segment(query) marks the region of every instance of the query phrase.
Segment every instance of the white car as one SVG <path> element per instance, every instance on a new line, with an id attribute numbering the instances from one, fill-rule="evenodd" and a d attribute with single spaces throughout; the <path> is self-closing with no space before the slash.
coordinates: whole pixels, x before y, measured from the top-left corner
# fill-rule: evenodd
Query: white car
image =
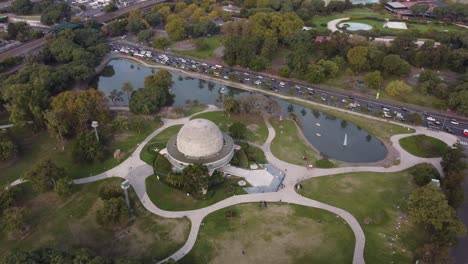
<path id="1" fill-rule="evenodd" d="M 457 120 L 453 119 L 451 119 L 450 122 L 451 124 L 458 125 L 459 123 Z"/>
<path id="2" fill-rule="evenodd" d="M 280 86 L 284 86 L 286 84 L 284 82 L 280 82 Z"/>
<path id="3" fill-rule="evenodd" d="M 433 117 L 429 116 L 427 118 L 428 121 L 432 121 L 433 122 L 437 120 Z"/>

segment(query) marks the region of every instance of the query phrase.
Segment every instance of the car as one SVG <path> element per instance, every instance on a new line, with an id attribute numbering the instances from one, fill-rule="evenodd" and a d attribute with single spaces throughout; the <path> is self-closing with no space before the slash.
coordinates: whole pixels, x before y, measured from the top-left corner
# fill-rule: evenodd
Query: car
<path id="1" fill-rule="evenodd" d="M 385 112 L 390 112 L 390 110 L 388 108 L 384 107 L 381 109 Z"/>
<path id="2" fill-rule="evenodd" d="M 463 134 L 463 136 L 468 137 L 468 129 L 464 129 Z"/>
<path id="3" fill-rule="evenodd" d="M 454 134 L 455 133 L 454 130 L 453 130 L 449 127 L 447 127 L 445 128 L 448 133 Z"/>
<path id="4" fill-rule="evenodd" d="M 384 117 L 387 118 L 391 118 L 391 115 L 387 112 L 384 111 L 383 114 Z"/>
<path id="5" fill-rule="evenodd" d="M 441 122 L 437 120 L 436 122 L 435 120 L 435 124 L 439 126 L 441 125 Z"/>
<path id="6" fill-rule="evenodd" d="M 406 108 L 404 107 L 400 109 L 405 112 L 409 112 L 410 111 Z"/>
<path id="7" fill-rule="evenodd" d="M 457 120 L 453 119 L 451 119 L 450 122 L 451 124 L 458 125 L 459 123 Z"/>
<path id="8" fill-rule="evenodd" d="M 327 99 L 326 98 L 322 96 L 321 99 L 321 100 L 325 102 Z"/>
<path id="9" fill-rule="evenodd" d="M 426 118 L 428 121 L 432 121 L 433 122 L 437 120 L 433 117 L 429 116 Z"/>
<path id="10" fill-rule="evenodd" d="M 226 74 L 223 78 L 227 80 L 229 79 L 229 78 Z"/>
<path id="11" fill-rule="evenodd" d="M 283 86 L 286 84 L 284 82 L 279 82 L 281 83 L 278 85 Z"/>

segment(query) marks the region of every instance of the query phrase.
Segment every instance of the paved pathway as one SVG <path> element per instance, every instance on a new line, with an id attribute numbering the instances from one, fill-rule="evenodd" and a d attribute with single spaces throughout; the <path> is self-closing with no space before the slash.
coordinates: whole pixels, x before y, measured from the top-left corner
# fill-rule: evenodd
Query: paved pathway
<path id="1" fill-rule="evenodd" d="M 287 171 L 284 182 L 285 188 L 277 192 L 239 195 L 233 196 L 210 206 L 196 210 L 182 211 L 169 211 L 163 210 L 154 205 L 146 192 L 145 179 L 153 174 L 153 169 L 139 158 L 144 146 L 155 136 L 166 128 L 174 125 L 186 123 L 191 117 L 178 119 L 163 119 L 164 125 L 159 128 L 149 135 L 137 148 L 129 158 L 116 167 L 98 175 L 86 178 L 74 180 L 75 184 L 87 183 L 111 177 L 120 177 L 129 180 L 137 195 L 146 209 L 157 215 L 168 218 L 175 218 L 188 217 L 191 222 L 191 229 L 187 240 L 183 247 L 163 261 L 172 258 L 176 260 L 180 259 L 188 253 L 194 246 L 202 221 L 208 214 L 226 207 L 242 203 L 265 201 L 270 202 L 286 202 L 326 210 L 339 216 L 348 223 L 353 231 L 356 240 L 354 250 L 353 263 L 358 264 L 365 263 L 364 256 L 365 237 L 362 229 L 356 218 L 346 211 L 302 196 L 295 192 L 294 185 L 298 182 L 309 178 L 342 173 L 367 171 L 380 172 L 391 172 L 400 171 L 422 162 L 429 162 L 440 171 L 440 158 L 432 159 L 424 159 L 413 156 L 402 149 L 398 142 L 400 138 L 410 136 L 410 134 L 392 136 L 391 142 L 400 154 L 401 164 L 387 168 L 366 166 L 360 167 L 349 167 L 329 169 L 318 169 L 308 170 L 304 167 L 288 163 L 278 159 L 271 153 L 270 146 L 275 136 L 275 131 L 267 119 L 265 119 L 269 134 L 267 140 L 261 147 L 270 163 L 277 168 Z M 440 139 L 450 145 L 456 142 L 456 137 L 445 133 L 430 131 L 417 126 L 415 134 L 426 134 Z M 209 106 L 204 112 L 220 110 L 213 106 Z"/>

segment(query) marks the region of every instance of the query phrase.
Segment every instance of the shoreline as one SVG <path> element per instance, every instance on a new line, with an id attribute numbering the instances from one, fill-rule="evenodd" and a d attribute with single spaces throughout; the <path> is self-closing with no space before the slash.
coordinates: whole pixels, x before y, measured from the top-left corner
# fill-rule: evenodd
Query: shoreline
<path id="1" fill-rule="evenodd" d="M 270 96 L 286 100 L 299 102 L 307 104 L 312 109 L 322 107 L 331 110 L 333 110 L 348 114 L 353 114 L 361 117 L 401 126 L 405 128 L 415 129 L 414 126 L 403 124 L 385 119 L 367 115 L 344 109 L 338 108 L 308 100 L 291 96 L 280 94 L 265 90 L 253 87 L 243 84 L 205 75 L 200 73 L 187 71 L 164 65 L 152 63 L 129 56 L 118 54 L 111 54 L 106 56 L 99 66 L 95 69 L 95 75 L 99 74 L 98 69 L 103 69 L 111 60 L 125 60 L 134 62 L 149 68 L 160 69 L 164 69 L 177 74 L 210 81 L 229 86 L 251 92 L 258 92 Z M 355 167 L 356 166 L 371 166 L 378 165 L 389 166 L 394 166 L 394 162 L 400 158 L 400 153 L 389 143 L 377 136 L 372 134 L 368 131 L 372 135 L 382 142 L 385 146 L 387 153 L 386 157 L 382 160 L 371 162 L 357 162 L 353 163 L 341 161 L 332 158 L 332 160 L 339 163 L 339 165 Z M 314 146 L 312 149 L 319 157 L 321 155 Z M 299 133 L 302 139 L 304 139 L 303 131 L 299 128 Z M 305 143 L 309 146 L 313 145 L 308 141 Z M 407 134 L 411 135 L 414 131 Z M 126 107 L 125 105 L 121 105 L 122 107 Z M 315 110 L 321 111 L 319 108 Z M 339 118 L 345 120 L 347 119 Z M 347 121 L 354 123 L 348 120 Z"/>

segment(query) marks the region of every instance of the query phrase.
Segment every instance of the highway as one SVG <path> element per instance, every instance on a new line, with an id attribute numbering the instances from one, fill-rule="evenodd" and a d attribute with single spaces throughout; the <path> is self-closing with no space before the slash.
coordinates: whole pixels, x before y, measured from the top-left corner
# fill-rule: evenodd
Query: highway
<path id="1" fill-rule="evenodd" d="M 393 120 L 404 119 L 407 114 L 416 112 L 422 115 L 424 119 L 424 124 L 428 129 L 441 130 L 452 133 L 460 137 L 464 143 L 468 142 L 468 138 L 463 137 L 463 130 L 468 128 L 468 118 L 462 117 L 458 117 L 452 122 L 453 117 L 448 116 L 444 113 L 436 112 L 422 111 L 414 107 L 386 102 L 369 97 L 365 97 L 361 95 L 350 95 L 345 92 L 322 89 L 310 84 L 299 83 L 284 79 L 278 77 L 236 68 L 223 67 L 223 69 L 218 78 L 234 81 L 231 77 L 235 76 L 242 83 L 273 91 L 319 102 L 371 115 L 382 115 L 383 111 L 387 112 L 389 116 L 388 118 Z M 122 48 L 151 51 L 153 55 L 153 62 L 160 63 L 190 71 L 198 71 L 200 65 L 204 67 L 204 73 L 208 75 L 208 69 L 213 69 L 217 67 L 214 64 L 175 54 L 157 51 L 149 47 L 142 47 L 138 44 L 132 44 L 116 38 L 111 45 L 112 52 L 118 52 Z M 160 59 L 165 57 L 168 59 Z M 468 147 L 467 143 L 464 146 Z"/>

